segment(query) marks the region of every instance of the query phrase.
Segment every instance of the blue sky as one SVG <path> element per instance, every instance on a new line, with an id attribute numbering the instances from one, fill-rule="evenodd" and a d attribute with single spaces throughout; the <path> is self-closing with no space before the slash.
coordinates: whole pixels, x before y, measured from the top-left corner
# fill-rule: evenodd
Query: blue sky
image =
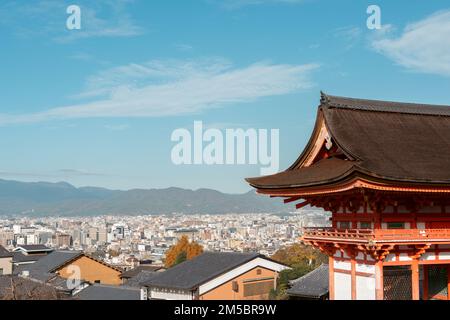
<path id="1" fill-rule="evenodd" d="M 66 181 L 77 186 L 91 185 L 117 189 L 178 187 L 193 188 L 211 188 L 234 193 L 250 190 L 243 177 L 259 175 L 260 165 L 226 166 L 175 166 L 169 157 L 174 143 L 170 141 L 171 132 L 178 128 L 192 129 L 195 119 L 210 127 L 280 129 L 280 170 L 289 166 L 303 149 L 313 127 L 321 90 L 331 94 L 366 98 L 444 104 L 450 105 L 450 7 L 441 0 L 420 1 L 288 0 L 234 0 L 146 1 L 142 0 L 58 1 L 44 0 L 29 2 L 3 0 L 0 5 L 0 147 L 3 152 L 0 159 L 0 178 L 25 181 Z M 82 30 L 66 30 L 66 7 L 71 4 L 80 5 L 82 14 Z M 372 4 L 380 5 L 382 15 L 382 30 L 370 30 L 366 27 L 367 7 Z"/>

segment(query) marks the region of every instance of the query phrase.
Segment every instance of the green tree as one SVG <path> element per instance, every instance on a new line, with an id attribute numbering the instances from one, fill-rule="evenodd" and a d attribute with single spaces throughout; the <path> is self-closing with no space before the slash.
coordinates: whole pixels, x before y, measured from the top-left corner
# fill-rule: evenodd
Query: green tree
<path id="1" fill-rule="evenodd" d="M 179 264 L 187 260 L 187 255 L 186 251 L 183 251 L 178 254 L 174 263 L 172 266 L 178 265 Z"/>

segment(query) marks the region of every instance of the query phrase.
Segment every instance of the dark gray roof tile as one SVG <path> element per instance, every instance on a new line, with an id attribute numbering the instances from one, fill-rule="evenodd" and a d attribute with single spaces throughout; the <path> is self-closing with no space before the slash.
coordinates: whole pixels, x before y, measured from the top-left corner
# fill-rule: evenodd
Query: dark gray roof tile
<path id="1" fill-rule="evenodd" d="M 245 179 L 253 186 L 260 189 L 305 188 L 348 182 L 356 176 L 388 184 L 396 184 L 427 186 L 450 186 L 450 115 L 450 106 L 440 106 L 384 101 L 369 100 L 330 96 L 323 94 L 314 132 L 306 148 L 290 168 L 282 172 L 269 176 Z M 329 158 L 315 163 L 307 167 L 303 166 L 305 159 L 315 142 L 323 120 L 334 143 L 338 148 L 340 158 Z"/>
<path id="2" fill-rule="evenodd" d="M 136 287 L 140 288 L 153 279 L 157 277 L 160 273 L 158 272 L 142 270 L 141 272 L 140 272 L 136 275 L 130 278 L 126 281 L 125 285 L 129 287 Z"/>
<path id="3" fill-rule="evenodd" d="M 18 268 L 18 271 L 28 271 L 31 277 L 42 281 L 46 281 L 55 275 L 50 274 L 57 268 L 74 259 L 83 254 L 81 251 L 53 251 L 53 252 L 41 258 L 36 262 L 32 264 L 23 265 Z"/>
<path id="4" fill-rule="evenodd" d="M 124 278 L 131 278 L 139 274 L 140 272 L 145 271 L 152 271 L 152 272 L 160 270 L 164 268 L 165 267 L 160 266 L 148 265 L 141 265 L 137 267 L 129 270 L 122 273 L 121 277 Z"/>
<path id="5" fill-rule="evenodd" d="M 184 262 L 176 266 L 158 274 L 159 275 L 144 284 L 147 286 L 153 287 L 176 288 L 186 290 L 192 290 L 204 283 L 247 262 L 248 262 L 262 255 L 255 253 L 236 253 L 214 252 L 207 252 L 189 261 Z"/>
<path id="6" fill-rule="evenodd" d="M 116 286 L 100 285 L 96 284 L 88 287 L 79 292 L 76 296 L 81 300 L 141 300 L 141 293 L 140 289 L 122 286 Z"/>
<path id="7" fill-rule="evenodd" d="M 329 288 L 329 268 L 327 264 L 323 264 L 317 268 L 309 273 L 295 280 L 291 281 L 291 288 L 287 290 L 288 295 L 293 296 L 308 298 L 314 298 L 318 299 L 328 294 Z"/>
<path id="8" fill-rule="evenodd" d="M 0 246 L 0 258 L 5 258 L 12 257 L 13 255 L 13 254 L 2 246 Z"/>

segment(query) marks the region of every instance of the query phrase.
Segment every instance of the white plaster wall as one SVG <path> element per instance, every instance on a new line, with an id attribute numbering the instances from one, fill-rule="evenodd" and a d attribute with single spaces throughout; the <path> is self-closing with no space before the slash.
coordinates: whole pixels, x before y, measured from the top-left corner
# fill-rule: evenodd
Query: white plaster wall
<path id="1" fill-rule="evenodd" d="M 339 261 L 335 260 L 334 263 L 334 268 L 336 269 L 347 270 L 351 270 L 351 263 L 346 261 Z"/>
<path id="2" fill-rule="evenodd" d="M 163 292 L 155 290 L 150 290 L 150 298 L 152 299 L 173 300 L 192 300 L 192 296 L 190 292 Z"/>
<path id="3" fill-rule="evenodd" d="M 450 252 L 440 252 L 439 255 L 439 260 L 449 260 L 450 258 Z"/>
<path id="4" fill-rule="evenodd" d="M 375 266 L 373 265 L 365 264 L 361 264 L 357 263 L 356 266 L 356 272 L 362 272 L 366 273 L 375 274 Z"/>
<path id="5" fill-rule="evenodd" d="M 424 253 L 420 258 L 420 260 L 435 260 L 436 258 L 435 254 L 433 253 Z"/>
<path id="6" fill-rule="evenodd" d="M 356 296 L 357 300 L 374 300 L 376 299 L 375 288 L 375 276 L 371 277 L 356 276 Z"/>
<path id="7" fill-rule="evenodd" d="M 395 261 L 396 257 L 396 255 L 394 254 L 388 254 L 385 259 L 385 261 Z"/>
<path id="8" fill-rule="evenodd" d="M 352 275 L 335 272 L 334 274 L 335 276 L 335 280 L 334 284 L 335 292 L 334 294 L 335 300 L 351 300 L 351 276 Z"/>
<path id="9" fill-rule="evenodd" d="M 412 260 L 411 257 L 409 257 L 407 253 L 401 253 L 399 256 L 399 260 L 402 261 L 410 261 Z"/>

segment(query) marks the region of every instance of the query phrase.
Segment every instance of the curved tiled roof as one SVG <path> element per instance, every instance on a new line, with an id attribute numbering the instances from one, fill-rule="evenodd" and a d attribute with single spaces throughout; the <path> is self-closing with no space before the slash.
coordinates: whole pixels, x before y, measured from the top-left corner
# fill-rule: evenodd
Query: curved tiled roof
<path id="1" fill-rule="evenodd" d="M 289 187 L 315 185 L 322 183 L 330 183 L 346 176 L 351 173 L 354 166 L 352 162 L 343 160 L 336 158 L 327 158 L 319 161 L 311 167 L 306 167 L 293 170 L 288 170 L 274 175 L 255 178 L 250 178 L 246 179 L 252 184 L 254 183 L 260 186 L 274 187 L 278 188 Z"/>
<path id="2" fill-rule="evenodd" d="M 308 147 L 294 164 L 286 171 L 270 176 L 246 179 L 255 188 L 301 187 L 329 183 L 344 178 L 343 171 L 347 170 L 386 183 L 404 183 L 425 186 L 450 186 L 450 106 L 442 106 L 359 99 L 322 95 L 318 119 L 322 119 L 333 141 L 346 160 L 334 160 L 328 159 L 319 161 L 308 167 L 301 167 L 307 153 Z M 313 137 L 309 144 L 314 143 Z M 319 123 L 316 123 L 316 133 Z"/>

